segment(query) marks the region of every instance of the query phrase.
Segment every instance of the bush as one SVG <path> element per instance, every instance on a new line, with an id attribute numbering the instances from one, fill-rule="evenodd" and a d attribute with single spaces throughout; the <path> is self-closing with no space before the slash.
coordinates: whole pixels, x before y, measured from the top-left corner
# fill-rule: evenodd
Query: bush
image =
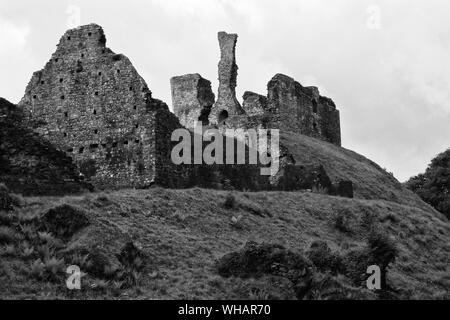
<path id="1" fill-rule="evenodd" d="M 127 242 L 121 250 L 120 254 L 117 257 L 122 267 L 118 274 L 118 278 L 122 281 L 123 285 L 128 286 L 133 286 L 138 285 L 142 277 L 142 273 L 148 264 L 148 257 L 138 248 L 131 242 Z"/>
<path id="2" fill-rule="evenodd" d="M 287 278 L 291 283 L 297 298 L 302 299 L 309 290 L 312 277 L 312 271 L 310 262 L 301 255 L 291 251 L 280 245 L 274 244 L 258 244 L 254 242 L 248 242 L 242 250 L 225 255 L 217 261 L 217 270 L 220 275 L 224 277 L 234 276 L 244 278 L 260 278 L 267 275 L 279 276 Z"/>
<path id="3" fill-rule="evenodd" d="M 35 278 L 38 279 L 42 279 L 44 274 L 45 268 L 45 266 L 41 259 L 36 259 L 32 264 L 30 268 L 30 275 Z"/>
<path id="4" fill-rule="evenodd" d="M 8 244 L 14 242 L 16 234 L 16 233 L 12 228 L 5 226 L 0 226 L 0 244 Z"/>
<path id="5" fill-rule="evenodd" d="M 13 245 L 15 244 L 9 244 L 5 246 L 4 247 L 1 252 L 2 255 L 9 256 L 15 256 L 17 255 L 17 251 L 15 246 Z"/>
<path id="6" fill-rule="evenodd" d="M 367 266 L 376 265 L 380 268 L 381 274 L 381 290 L 385 292 L 390 289 L 387 285 L 386 279 L 389 265 L 395 261 L 398 251 L 392 240 L 378 229 L 374 229 L 370 233 L 367 239 L 365 247 L 349 251 L 343 258 L 342 264 L 342 268 L 346 276 L 353 280 L 355 284 L 364 286 L 367 278 Z"/>
<path id="7" fill-rule="evenodd" d="M 0 211 L 0 225 L 11 226 L 15 221 L 15 217 L 12 212 Z"/>
<path id="8" fill-rule="evenodd" d="M 331 271 L 331 273 L 335 274 L 339 272 L 341 268 L 341 259 L 339 255 L 331 251 L 331 250 L 325 241 L 313 241 L 310 246 L 306 252 L 306 256 L 316 267 L 320 271 Z"/>
<path id="9" fill-rule="evenodd" d="M 13 200 L 10 195 L 9 192 L 8 188 L 2 183 L 0 183 L 0 211 L 3 210 L 8 211 L 13 209 Z"/>
<path id="10" fill-rule="evenodd" d="M 445 215 L 450 220 L 450 148 L 434 158 L 429 165 L 424 174 L 420 174 L 412 178 L 406 182 L 406 187 L 410 189 L 422 198 L 426 202 Z"/>
<path id="11" fill-rule="evenodd" d="M 231 210 L 231 209 L 235 209 L 237 205 L 237 202 L 233 194 L 232 193 L 228 193 L 223 204 L 224 208 Z"/>
<path id="12" fill-rule="evenodd" d="M 47 276 L 52 280 L 56 280 L 60 274 L 64 273 L 64 261 L 63 259 L 59 259 L 55 257 L 52 257 L 44 261 L 45 268 Z"/>
<path id="13" fill-rule="evenodd" d="M 351 224 L 352 224 L 351 219 L 351 213 L 352 212 L 347 209 L 342 209 L 338 210 L 334 217 L 334 227 L 338 230 L 344 233 L 349 233 L 352 231 Z"/>
<path id="14" fill-rule="evenodd" d="M 370 256 L 373 263 L 379 265 L 381 269 L 387 268 L 390 263 L 394 262 L 398 254 L 398 251 L 393 241 L 389 237 L 377 230 L 373 230 L 370 235 L 367 242 Z"/>
<path id="15" fill-rule="evenodd" d="M 57 237 L 66 240 L 70 238 L 76 232 L 90 224 L 87 213 L 81 209 L 67 204 L 63 204 L 47 211 L 42 217 L 42 228 L 46 231 L 50 232 Z"/>

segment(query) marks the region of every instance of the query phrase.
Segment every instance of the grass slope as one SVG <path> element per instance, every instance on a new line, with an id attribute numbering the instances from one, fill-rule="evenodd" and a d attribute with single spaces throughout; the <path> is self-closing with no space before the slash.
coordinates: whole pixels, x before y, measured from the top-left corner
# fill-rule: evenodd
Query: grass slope
<path id="1" fill-rule="evenodd" d="M 0 274 L 0 298 L 131 298 L 162 299 L 187 298 L 198 299 L 263 298 L 267 297 L 294 298 L 289 285 L 278 278 L 257 279 L 223 278 L 217 274 L 216 261 L 227 253 L 239 250 L 249 241 L 281 244 L 288 249 L 301 252 L 315 239 L 325 240 L 334 251 L 342 253 L 364 246 L 369 228 L 378 223 L 386 233 L 393 237 L 400 254 L 388 273 L 388 284 L 397 290 L 398 298 L 448 298 L 450 285 L 450 224 L 438 212 L 382 200 L 348 199 L 304 192 L 270 192 L 248 193 L 233 192 L 234 204 L 226 207 L 228 192 L 201 189 L 173 190 L 156 188 L 148 190 L 125 190 L 106 193 L 59 198 L 53 197 L 27 198 L 13 214 L 19 217 L 20 225 L 25 225 L 51 208 L 66 204 L 89 214 L 90 225 L 81 229 L 61 246 L 60 253 L 75 248 L 99 248 L 107 252 L 118 252 L 123 244 L 130 239 L 149 257 L 150 268 L 138 276 L 134 286 L 123 288 L 114 281 L 105 282 L 89 275 L 83 278 L 81 291 L 71 292 L 65 288 L 65 275 L 51 281 L 34 278 L 30 271 L 37 256 L 24 259 L 23 239 L 10 241 L 8 252 L 2 250 Z M 63 266 L 73 263 L 66 257 Z"/>
<path id="2" fill-rule="evenodd" d="M 357 153 L 335 145 L 302 135 L 293 133 L 281 135 L 280 143 L 286 146 L 298 164 L 319 163 L 323 165 L 326 171 L 332 180 L 336 180 L 341 179 L 353 181 L 355 192 L 355 197 L 363 199 L 382 199 L 403 204 L 415 206 L 427 211 L 431 208 L 412 192 L 406 188 L 389 173 L 384 170 L 372 161 Z"/>
<path id="3" fill-rule="evenodd" d="M 448 299 L 450 295 L 450 224 L 444 216 L 426 204 L 375 163 L 356 153 L 306 136 L 290 134 L 281 136 L 281 143 L 289 149 L 298 164 L 322 163 L 331 179 L 351 179 L 355 187 L 355 198 L 351 199 L 307 192 L 231 192 L 196 188 L 183 190 L 156 188 L 145 190 L 123 190 L 62 197 L 30 197 L 9 201 L 5 195 L 5 204 L 15 203 L 16 209 L 0 213 L 0 298 L 69 298 L 210 299 L 264 299 L 268 298 L 295 299 L 297 284 L 278 274 L 265 274 L 243 279 L 235 276 L 221 277 L 219 269 L 227 270 L 227 265 L 218 267 L 224 256 L 233 253 L 245 260 L 247 251 L 241 249 L 250 241 L 269 244 L 253 251 L 283 258 L 294 258 L 287 263 L 292 265 L 308 256 L 310 245 L 319 240 L 324 241 L 332 251 L 332 261 L 343 261 L 337 269 L 314 272 L 316 286 L 311 288 L 309 298 L 319 299 L 333 297 L 374 297 L 373 293 L 367 292 L 364 281 L 357 280 L 367 267 L 361 260 L 351 258 L 370 247 L 370 234 L 377 229 L 396 246 L 397 258 L 388 268 L 387 283 L 391 289 L 391 297 L 403 299 L 412 298 Z M 68 291 L 65 284 L 65 267 L 78 264 L 85 273 L 80 291 Z"/>

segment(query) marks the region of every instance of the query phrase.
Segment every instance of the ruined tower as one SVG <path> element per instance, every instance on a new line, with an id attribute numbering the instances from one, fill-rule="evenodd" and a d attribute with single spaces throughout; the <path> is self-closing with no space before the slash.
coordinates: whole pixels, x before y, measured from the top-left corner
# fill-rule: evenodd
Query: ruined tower
<path id="1" fill-rule="evenodd" d="M 225 32 L 218 32 L 218 38 L 220 49 L 221 58 L 218 67 L 219 81 L 218 98 L 211 111 L 209 118 L 210 122 L 215 124 L 217 123 L 221 123 L 226 120 L 229 116 L 243 114 L 244 111 L 236 98 L 237 74 L 238 67 L 236 63 L 235 50 L 238 34 L 228 34 Z"/>
<path id="2" fill-rule="evenodd" d="M 211 109 L 210 105 L 214 100 L 209 81 L 196 74 L 190 74 L 172 78 L 171 82 L 174 113 L 179 117 L 182 124 L 191 129 L 200 118 L 204 124 L 209 111 L 209 123 L 222 129 L 231 128 L 240 129 L 259 128 L 278 129 L 282 132 L 294 132 L 320 139 L 341 146 L 340 121 L 339 111 L 331 99 L 320 95 L 318 88 L 314 87 L 305 87 L 291 77 L 281 74 L 276 74 L 269 82 L 267 86 L 267 96 L 248 91 L 244 92 L 242 108 L 237 100 L 235 91 L 237 75 L 237 68 L 235 54 L 237 35 L 219 32 L 218 37 L 220 47 L 221 57 L 219 64 L 219 79 L 218 98 Z"/>
<path id="3" fill-rule="evenodd" d="M 170 160 L 171 143 L 170 138 L 172 130 L 180 126 L 178 120 L 168 109 L 167 104 L 153 98 L 148 86 L 135 69 L 128 58 L 121 54 L 116 54 L 105 46 L 106 40 L 102 27 L 94 24 L 89 24 L 66 32 L 60 40 L 56 51 L 43 69 L 34 73 L 19 104 L 24 110 L 30 126 L 59 149 L 71 156 L 86 179 L 98 187 L 143 187 L 156 183 L 167 186 L 178 186 L 177 171 Z"/>
<path id="4" fill-rule="evenodd" d="M 203 126 L 209 123 L 208 118 L 215 100 L 215 96 L 211 89 L 211 82 L 203 78 L 198 74 L 188 74 L 181 76 L 174 77 L 170 79 L 171 87 L 173 111 L 179 119 L 181 124 L 189 129 L 195 127 L 197 121 L 202 121 Z"/>
<path id="5" fill-rule="evenodd" d="M 291 77 L 281 74 L 276 74 L 269 82 L 267 86 L 268 94 L 266 107 L 269 112 L 272 126 L 279 129 L 283 132 L 294 132 L 309 136 L 341 146 L 340 121 L 340 115 L 334 102 L 329 98 L 321 96 L 317 87 L 305 87 Z M 246 105 L 247 98 L 244 102 Z"/>

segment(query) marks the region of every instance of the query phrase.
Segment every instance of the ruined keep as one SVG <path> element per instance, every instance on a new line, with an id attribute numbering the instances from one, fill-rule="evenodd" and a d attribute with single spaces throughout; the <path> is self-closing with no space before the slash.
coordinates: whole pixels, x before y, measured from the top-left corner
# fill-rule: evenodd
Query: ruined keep
<path id="1" fill-rule="evenodd" d="M 148 86 L 132 65 L 128 58 L 121 54 L 116 54 L 105 46 L 106 40 L 102 27 L 93 24 L 66 31 L 60 40 L 56 51 L 43 69 L 34 73 L 18 106 L 23 109 L 28 125 L 58 148 L 72 157 L 87 180 L 91 181 L 98 187 L 119 187 L 123 186 L 145 187 L 155 183 L 169 187 L 176 187 L 183 184 L 182 177 L 170 160 L 171 145 L 170 138 L 171 132 L 180 125 L 177 118 L 171 113 L 165 103 L 153 98 Z"/>
<path id="2" fill-rule="evenodd" d="M 280 74 L 275 75 L 269 82 L 267 86 L 268 96 L 262 95 L 248 91 L 244 93 L 242 108 L 237 100 L 235 90 L 237 82 L 237 67 L 235 57 L 235 51 L 237 35 L 218 32 L 220 51 L 218 97 L 210 112 L 208 119 L 211 124 L 226 128 L 264 128 L 279 129 L 283 132 L 294 132 L 320 139 L 341 146 L 340 123 L 339 112 L 331 99 L 321 96 L 317 87 L 305 87 L 290 77 Z M 171 78 L 172 95 L 174 111 L 184 126 L 191 128 L 200 118 L 205 119 L 209 108 L 205 108 L 202 97 L 213 97 L 213 93 L 210 87 L 210 82 L 197 75 L 195 77 L 202 79 L 203 85 L 184 85 L 187 79 L 192 78 L 192 74 Z M 196 97 L 185 100 L 182 97 Z M 209 106 L 212 100 L 208 100 Z"/>

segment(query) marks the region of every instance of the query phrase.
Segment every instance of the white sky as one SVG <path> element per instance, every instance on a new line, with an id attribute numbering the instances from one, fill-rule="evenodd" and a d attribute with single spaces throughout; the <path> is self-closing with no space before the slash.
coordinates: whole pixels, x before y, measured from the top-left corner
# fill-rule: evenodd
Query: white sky
<path id="1" fill-rule="evenodd" d="M 367 156 L 392 172 L 402 181 L 424 170 L 432 157 L 450 147 L 450 1 L 446 0 L 238 0 L 154 0 L 101 1 L 51 0 L 32 1 L 25 0 L 0 0 L 0 95 L 15 103 L 19 101 L 33 72 L 41 69 L 50 58 L 59 39 L 69 26 L 94 22 L 102 26 L 106 33 L 108 47 L 129 57 L 156 97 L 171 105 L 169 80 L 171 76 L 197 72 L 213 82 L 214 91 L 217 91 L 217 66 L 219 58 L 217 31 L 239 33 L 237 49 L 238 77 L 238 100 L 245 90 L 266 94 L 266 84 L 275 73 L 284 73 L 293 77 L 305 86 L 314 85 L 335 101 L 340 110 L 343 146 Z"/>

